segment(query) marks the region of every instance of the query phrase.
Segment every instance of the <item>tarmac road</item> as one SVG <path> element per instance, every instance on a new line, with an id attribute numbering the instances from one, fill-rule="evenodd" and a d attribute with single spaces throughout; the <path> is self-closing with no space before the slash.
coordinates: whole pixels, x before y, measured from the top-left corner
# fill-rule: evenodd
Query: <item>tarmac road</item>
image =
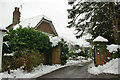
<path id="1" fill-rule="evenodd" d="M 106 74 L 95 75 L 89 74 L 87 70 L 88 70 L 88 65 L 89 65 L 93 62 L 89 62 L 85 63 L 74 65 L 60 69 L 52 72 L 39 77 L 36 79 L 41 78 L 83 78 L 87 79 L 92 78 L 116 78 L 120 77 L 120 75 Z"/>

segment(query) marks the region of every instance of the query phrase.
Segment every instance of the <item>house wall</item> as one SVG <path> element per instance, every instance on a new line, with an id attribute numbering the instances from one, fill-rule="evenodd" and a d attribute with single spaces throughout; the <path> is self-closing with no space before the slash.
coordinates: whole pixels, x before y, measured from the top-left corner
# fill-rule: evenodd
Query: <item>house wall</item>
<path id="1" fill-rule="evenodd" d="M 38 30 L 48 33 L 53 34 L 55 37 L 55 35 L 49 23 L 48 23 L 44 21 L 37 27 L 37 31 Z"/>
<path id="2" fill-rule="evenodd" d="M 60 64 L 61 63 L 60 59 L 61 49 L 60 45 L 56 46 L 55 48 L 53 48 L 52 52 L 47 55 L 46 56 L 47 60 L 46 58 L 47 64 Z M 53 34 L 54 37 L 55 35 L 52 29 L 50 24 L 47 22 L 43 21 L 37 28 L 36 30 L 38 30 L 48 33 Z"/>
<path id="3" fill-rule="evenodd" d="M 60 64 L 61 62 L 60 58 L 61 52 L 61 48 L 59 44 L 58 47 L 57 45 L 54 49 L 53 47 L 52 56 L 52 64 Z"/>

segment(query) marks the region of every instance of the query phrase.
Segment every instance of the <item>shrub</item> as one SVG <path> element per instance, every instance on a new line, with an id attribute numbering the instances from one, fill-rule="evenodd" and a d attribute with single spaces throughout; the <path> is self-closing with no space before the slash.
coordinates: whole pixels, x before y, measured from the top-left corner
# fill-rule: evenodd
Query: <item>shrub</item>
<path id="1" fill-rule="evenodd" d="M 2 71 L 7 71 L 8 69 L 9 66 L 10 68 L 11 69 L 16 69 L 20 67 L 17 63 L 17 58 L 12 56 L 3 56 L 2 63 Z"/>
<path id="2" fill-rule="evenodd" d="M 28 71 L 29 72 L 35 67 L 39 65 L 40 65 L 40 64 L 45 62 L 44 54 L 41 54 L 37 51 L 26 49 L 23 51 L 22 52 L 22 56 L 18 58 L 18 65 L 23 66 L 24 66 L 24 70 Z"/>
<path id="3" fill-rule="evenodd" d="M 40 52 L 41 53 L 47 53 L 51 47 L 51 42 L 49 41 L 49 37 L 41 32 L 33 29 L 34 28 L 28 28 L 30 27 L 26 28 L 22 28 L 21 26 L 15 30 L 11 29 L 6 33 L 6 36 L 4 36 L 4 41 L 8 41 L 8 45 L 10 48 L 11 52 L 20 53 L 20 50 L 21 52 L 24 48 L 36 50 Z"/>
<path id="4" fill-rule="evenodd" d="M 50 41 L 48 36 L 39 31 L 35 30 L 34 29 L 29 27 L 27 28 L 22 28 L 21 26 L 15 30 L 11 29 L 7 32 L 6 33 L 6 34 L 3 39 L 4 39 L 4 43 L 6 40 L 8 45 L 7 47 L 10 49 L 8 49 L 10 53 L 13 52 L 14 52 L 14 56 L 10 58 L 3 57 L 3 67 L 4 69 L 2 70 L 6 71 L 9 65 L 10 67 L 10 69 L 15 69 L 21 66 L 24 66 L 24 69 L 28 71 L 28 72 L 32 70 L 34 66 L 35 67 L 38 66 L 40 64 L 45 62 L 44 58 L 44 54 L 46 54 L 50 52 L 52 47 L 51 45 L 52 43 Z M 4 46 L 3 54 L 4 53 L 6 53 L 7 49 L 6 47 L 6 50 Z"/>
<path id="5" fill-rule="evenodd" d="M 29 72 L 32 71 L 33 68 L 39 65 L 40 65 L 40 64 L 45 62 L 44 54 L 41 54 L 37 51 L 32 50 L 28 49 L 24 49 L 23 51 L 20 51 L 22 55 L 20 56 L 3 56 L 3 62 L 2 60 L 3 66 L 2 64 L 3 71 L 7 71 L 8 66 L 10 66 L 10 69 L 16 69 L 22 67 L 20 66 L 24 66 L 23 70 L 24 68 L 24 70 Z"/>
<path id="6" fill-rule="evenodd" d="M 61 45 L 61 54 L 60 59 L 61 57 L 61 65 L 62 65 L 66 64 L 68 57 L 67 58 L 68 53 L 69 53 L 67 44 L 66 43 L 62 38 L 60 43 Z"/>
<path id="7" fill-rule="evenodd" d="M 77 55 L 80 56 L 87 57 L 88 59 L 89 55 L 89 49 L 87 48 L 81 48 L 81 52 Z"/>

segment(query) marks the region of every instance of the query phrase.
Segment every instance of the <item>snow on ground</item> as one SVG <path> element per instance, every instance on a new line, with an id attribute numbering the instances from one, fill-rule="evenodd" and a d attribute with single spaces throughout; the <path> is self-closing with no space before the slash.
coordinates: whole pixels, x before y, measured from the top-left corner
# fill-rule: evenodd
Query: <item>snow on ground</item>
<path id="1" fill-rule="evenodd" d="M 120 74 L 120 69 L 118 69 L 118 65 L 119 67 L 120 65 L 119 61 L 120 63 L 120 57 L 119 59 L 117 58 L 118 59 L 114 59 L 107 63 L 102 66 L 103 65 L 100 65 L 97 67 L 94 66 L 94 64 L 89 65 L 88 70 L 89 73 L 97 75 L 103 73 L 107 73 L 116 74 Z"/>
<path id="2" fill-rule="evenodd" d="M 25 72 L 20 68 L 19 68 L 16 70 L 11 70 L 11 74 L 9 74 L 6 72 L 0 73 L 0 79 L 3 78 L 33 78 L 41 76 L 41 75 L 49 73 L 57 69 L 68 66 L 79 64 L 83 62 L 88 62 L 92 60 L 88 58 L 87 60 L 81 60 L 83 59 L 79 60 L 68 60 L 66 64 L 67 65 L 62 66 L 58 64 L 54 65 L 40 65 L 37 67 L 35 67 L 33 71 L 29 73 Z"/>
<path id="3" fill-rule="evenodd" d="M 21 69 L 20 68 L 16 70 L 11 70 L 11 74 L 6 73 L 8 72 L 0 73 L 0 77 L 3 78 L 34 78 L 42 75 L 50 72 L 63 67 L 65 66 L 55 65 L 51 65 L 53 66 L 47 65 L 40 65 L 37 67 L 35 67 L 33 71 L 29 73 L 25 72 Z"/>

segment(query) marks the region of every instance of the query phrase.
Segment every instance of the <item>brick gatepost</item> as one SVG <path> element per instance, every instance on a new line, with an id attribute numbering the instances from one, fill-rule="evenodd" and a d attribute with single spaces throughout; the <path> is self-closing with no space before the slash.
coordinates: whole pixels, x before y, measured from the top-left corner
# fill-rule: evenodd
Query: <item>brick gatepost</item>
<path id="1" fill-rule="evenodd" d="M 94 59 L 95 66 L 101 65 L 105 64 L 108 56 L 108 52 L 106 48 L 107 46 L 106 47 L 108 40 L 102 37 L 103 36 L 99 36 L 93 40 L 95 46 L 94 47 L 94 57 L 95 61 Z"/>

